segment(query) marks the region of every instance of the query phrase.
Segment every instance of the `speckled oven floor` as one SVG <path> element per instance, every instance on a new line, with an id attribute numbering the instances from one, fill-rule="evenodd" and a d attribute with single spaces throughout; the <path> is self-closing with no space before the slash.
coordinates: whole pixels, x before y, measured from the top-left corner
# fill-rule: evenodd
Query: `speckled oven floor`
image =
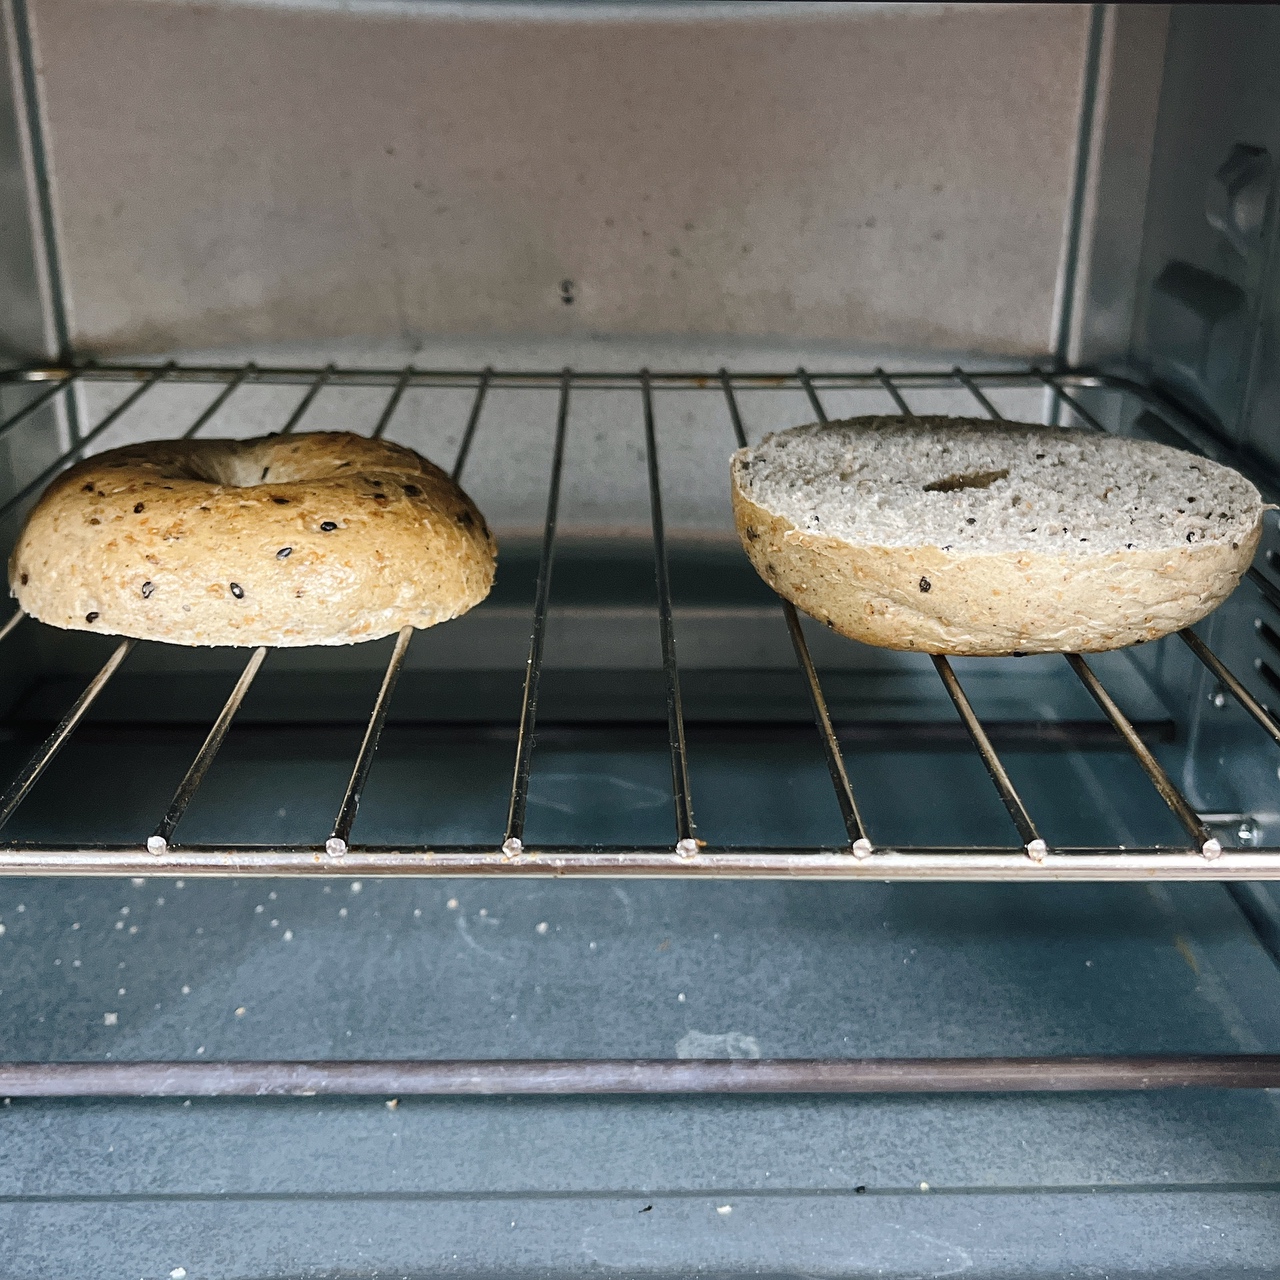
<path id="1" fill-rule="evenodd" d="M 444 1100 L 14 1101 L 0 1111 L 0 1227 L 6 1280 L 91 1275 L 108 1279 L 468 1275 L 1083 1276 L 1262 1277 L 1280 1255 L 1280 1116 L 1271 1093 L 1194 1091 L 1127 1095 Z M 766 1055 L 784 1056 L 1280 1050 L 1280 975 L 1226 891 L 1215 885 L 1056 886 L 494 881 L 151 881 L 0 881 L 0 1025 L 5 1059 Z M 306 735 L 276 739 L 265 769 L 260 736 L 234 734 L 208 785 L 208 822 L 278 823 L 271 838 L 299 838 L 324 819 L 341 766 L 307 753 Z M 61 760 L 21 813 L 27 833 L 78 820 L 133 830 L 165 789 L 190 753 L 167 739 L 119 764 L 90 733 Z M 549 752 L 532 795 L 547 831 L 599 830 L 608 816 L 582 809 L 583 775 L 607 773 L 619 808 L 662 794 L 665 755 L 659 747 L 598 759 Z M 392 804 L 418 778 L 448 779 L 444 764 L 392 732 L 364 838 L 428 819 Z M 701 758 L 708 812 L 760 830 L 770 812 L 741 779 L 743 756 Z M 793 759 L 787 823 L 822 822 L 820 758 Z M 963 755 L 913 756 L 926 790 L 980 794 Z M 475 813 L 502 796 L 505 751 L 454 797 Z M 975 799 L 975 830 L 997 820 Z M 286 780 L 289 804 L 267 808 Z"/>

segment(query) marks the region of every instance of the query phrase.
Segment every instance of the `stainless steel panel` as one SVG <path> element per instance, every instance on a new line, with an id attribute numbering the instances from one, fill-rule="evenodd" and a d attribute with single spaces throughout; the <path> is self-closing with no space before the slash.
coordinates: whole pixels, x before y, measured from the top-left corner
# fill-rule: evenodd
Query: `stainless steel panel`
<path id="1" fill-rule="evenodd" d="M 1280 49 L 1280 12 L 1273 6 L 1175 6 L 1170 20 L 1166 69 L 1152 170 L 1134 337 L 1134 360 L 1182 400 L 1194 406 L 1215 429 L 1276 465 L 1280 460 L 1280 438 L 1275 423 L 1280 362 L 1275 341 L 1276 172 L 1280 159 L 1280 81 L 1274 72 Z M 1240 175 L 1240 163 L 1251 158 L 1252 173 Z"/>
<path id="2" fill-rule="evenodd" d="M 1068 223 L 1089 8 L 1085 6 L 856 6 L 531 6 L 160 4 L 129 0 L 35 0 L 32 11 L 74 348 L 106 353 L 349 335 L 719 335 L 1016 354 L 1049 352 Z"/>
<path id="3" fill-rule="evenodd" d="M 56 355 L 61 343 L 54 313 L 51 279 L 42 224 L 39 194 L 39 125 L 33 118 L 29 94 L 30 67 L 24 6 L 20 3 L 0 5 L 0 361 L 11 362 Z M 11 412 L 18 404 L 0 400 L 0 409 Z"/>
<path id="4" fill-rule="evenodd" d="M 1080 168 L 1078 252 L 1074 270 L 1062 286 L 1072 291 L 1065 300 L 1057 353 L 1071 365 L 1121 361 L 1127 356 L 1131 335 L 1142 244 L 1142 231 L 1163 77 L 1170 5 L 1098 5 L 1099 29 L 1096 34 L 1096 86 L 1082 143 L 1085 151 Z"/>
<path id="5" fill-rule="evenodd" d="M 41 146 L 39 122 L 32 110 L 30 52 L 23 4 L 19 1 L 0 4 L 0 367 L 54 357 L 63 346 L 54 282 L 58 275 L 48 256 L 39 184 Z M 7 427 L 0 442 L 0 492 L 13 492 L 70 445 L 72 429 L 64 396 L 48 396 L 45 388 L 0 383 L 0 421 L 8 424 L 15 415 L 22 415 Z"/>

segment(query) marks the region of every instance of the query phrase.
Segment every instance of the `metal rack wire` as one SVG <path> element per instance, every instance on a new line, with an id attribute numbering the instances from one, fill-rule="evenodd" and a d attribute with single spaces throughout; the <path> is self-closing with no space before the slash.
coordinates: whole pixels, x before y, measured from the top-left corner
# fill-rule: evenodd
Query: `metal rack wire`
<path id="1" fill-rule="evenodd" d="M 1182 847 L 1049 847 L 949 661 L 935 656 L 934 666 L 1019 835 L 1012 847 L 894 847 L 878 843 L 863 819 L 820 679 L 794 606 L 780 602 L 846 831 L 846 844 L 802 849 L 710 845 L 697 836 L 680 681 L 656 428 L 655 391 L 675 388 L 719 394 L 739 445 L 747 441 L 737 397 L 739 389 L 802 390 L 818 420 L 827 420 L 822 394 L 830 390 L 880 388 L 905 415 L 913 413 L 904 391 L 961 387 L 982 415 L 1001 417 L 988 393 L 1010 388 L 1042 388 L 1087 425 L 1103 429 L 1079 396 L 1090 388 L 1110 388 L 1136 394 L 1196 447 L 1198 428 L 1137 383 L 1103 375 L 1041 371 L 844 372 L 796 370 L 778 373 L 452 370 L 187 365 L 161 364 L 28 369 L 8 376 L 8 381 L 48 385 L 0 425 L 0 440 L 39 410 L 86 381 L 137 384 L 62 455 L 0 506 L 0 517 L 14 511 L 161 383 L 210 384 L 217 392 L 182 434 L 196 436 L 238 390 L 248 384 L 294 385 L 305 390 L 280 430 L 296 431 L 324 388 L 379 387 L 388 393 L 372 434 L 383 435 L 407 389 L 418 387 L 468 388 L 474 393 L 452 473 L 462 477 L 491 389 L 542 388 L 559 392 L 555 435 L 505 831 L 500 845 L 392 846 L 351 844 L 350 836 L 413 633 L 407 627 L 397 638 L 328 838 L 323 845 L 219 847 L 178 842 L 177 831 L 267 654 L 254 651 L 146 846 L 89 843 L 42 847 L 0 843 L 0 874 L 350 875 L 623 875 L 990 880 L 1280 879 L 1280 848 L 1223 848 L 1082 656 L 1066 654 L 1067 663 L 1189 837 Z M 526 846 L 525 829 L 571 399 L 578 386 L 636 392 L 643 424 L 676 836 L 671 847 Z M 0 829 L 9 821 L 136 644 L 124 639 L 0 798 Z M 1280 744 L 1280 724 L 1194 632 L 1185 630 L 1180 639 L 1274 743 Z M 0 630 L 1 641 L 22 621 L 18 614 Z M 1275 589 L 1254 569 L 1259 590 Z"/>

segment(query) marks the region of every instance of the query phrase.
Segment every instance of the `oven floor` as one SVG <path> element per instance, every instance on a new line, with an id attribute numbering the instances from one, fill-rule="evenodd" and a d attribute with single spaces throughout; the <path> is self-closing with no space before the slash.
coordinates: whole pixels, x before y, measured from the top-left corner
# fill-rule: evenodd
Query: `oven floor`
<path id="1" fill-rule="evenodd" d="M 1272 1273 L 1280 1232 L 1280 1113 L 1270 1092 L 1006 1096 L 33 1102 L 0 1106 L 0 1236 L 5 1280 L 317 1277 L 626 1275 L 923 1276 L 1259 1276 Z M 0 880 L 0 1051 L 6 1059 L 803 1056 L 1280 1050 L 1280 973 L 1227 890 L 1215 885 L 910 885 L 764 882 L 413 880 L 70 881 Z M 260 726 L 234 729 L 181 829 L 186 839 L 323 839 L 360 733 Z M 202 728 L 104 725 L 77 734 L 11 823 L 15 838 L 142 839 L 204 735 Z M 369 784 L 358 839 L 490 839 L 500 830 L 511 760 L 509 743 L 455 748 L 408 726 L 390 726 Z M 543 840 L 671 839 L 669 763 L 661 736 L 627 751 L 539 749 L 530 797 L 530 837 Z M 714 839 L 839 839 L 839 820 L 817 748 L 724 744 L 692 752 L 700 831 Z M 862 753 L 850 758 L 874 831 L 905 839 L 1009 840 L 1008 820 L 972 752 Z M 1169 819 L 1125 755 L 1009 752 L 1010 769 L 1053 839 L 1125 842 Z M 0 764 L 14 770 L 34 744 L 25 731 L 0 744 Z"/>
<path id="2" fill-rule="evenodd" d="M 1280 1231 L 1280 1115 L 1270 1092 L 1187 1092 L 1124 1095 L 508 1100 L 21 1101 L 0 1108 L 0 1227 L 6 1280 L 91 1274 L 106 1279 L 565 1274 L 847 1276 L 1259 1276 L 1272 1273 Z M 0 1002 L 5 1058 L 864 1055 L 1280 1050 L 1280 973 L 1220 886 L 1008 886 L 655 882 L 0 881 Z"/>

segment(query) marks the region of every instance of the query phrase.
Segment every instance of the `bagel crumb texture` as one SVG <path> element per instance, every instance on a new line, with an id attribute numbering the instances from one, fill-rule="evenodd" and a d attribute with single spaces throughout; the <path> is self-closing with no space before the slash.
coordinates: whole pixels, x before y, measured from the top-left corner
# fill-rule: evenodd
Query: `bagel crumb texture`
<path id="1" fill-rule="evenodd" d="M 1078 430 L 958 418 L 881 416 L 794 428 L 734 454 L 730 475 L 735 518 L 744 549 L 761 575 L 781 596 L 845 636 L 881 647 L 958 655 L 1107 650 L 1157 638 L 1202 619 L 1234 590 L 1258 547 L 1265 507 L 1255 486 L 1231 468 L 1165 445 Z"/>
<path id="2" fill-rule="evenodd" d="M 157 441 L 115 449 L 81 462 L 54 480 L 33 509 L 9 561 L 10 588 L 25 612 L 50 625 L 195 646 L 273 646 L 342 645 L 378 639 L 409 625 L 422 629 L 461 615 L 485 598 L 495 581 L 496 545 L 478 509 L 445 472 L 406 447 L 349 433 L 315 433 L 244 440 Z"/>

